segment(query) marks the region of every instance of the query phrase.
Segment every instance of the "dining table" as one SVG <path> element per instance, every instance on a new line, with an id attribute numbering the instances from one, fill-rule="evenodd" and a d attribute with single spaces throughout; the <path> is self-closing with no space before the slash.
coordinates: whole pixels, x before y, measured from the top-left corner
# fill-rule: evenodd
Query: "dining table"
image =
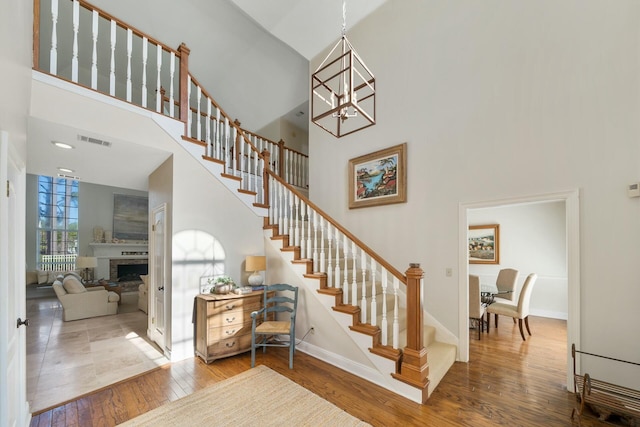
<path id="1" fill-rule="evenodd" d="M 503 295 L 506 296 L 514 291 L 510 291 L 512 290 L 506 291 L 500 291 L 495 285 L 491 284 L 481 284 L 481 303 L 486 307 L 495 302 L 495 296 L 499 296 Z"/>

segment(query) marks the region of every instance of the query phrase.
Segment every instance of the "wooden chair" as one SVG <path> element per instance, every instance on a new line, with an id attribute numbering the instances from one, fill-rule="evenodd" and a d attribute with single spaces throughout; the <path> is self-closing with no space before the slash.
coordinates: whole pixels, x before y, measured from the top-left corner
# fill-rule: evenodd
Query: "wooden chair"
<path id="1" fill-rule="evenodd" d="M 298 288 L 287 284 L 273 284 L 275 285 L 264 286 L 264 299 L 263 308 L 257 311 L 251 312 L 252 323 L 251 346 L 251 367 L 255 367 L 255 356 L 256 348 L 262 347 L 264 353 L 267 347 L 289 347 L 289 368 L 293 369 L 293 358 L 295 350 L 295 321 L 298 297 Z M 288 341 L 280 341 L 279 338 L 284 335 L 288 335 Z M 271 292 L 272 296 L 268 296 Z"/>
<path id="2" fill-rule="evenodd" d="M 478 328 L 478 339 L 481 339 L 481 332 L 483 331 L 485 322 L 484 319 L 485 307 L 482 303 L 481 298 L 481 289 L 479 276 L 475 275 L 469 275 L 469 319 L 477 322 Z"/>
<path id="3" fill-rule="evenodd" d="M 531 334 L 528 322 L 530 300 L 533 287 L 537 278 L 537 274 L 533 273 L 527 277 L 520 293 L 517 306 L 511 303 L 495 302 L 487 307 L 488 319 L 491 313 L 495 314 L 496 328 L 498 327 L 497 318 L 498 314 L 511 317 L 515 320 L 518 319 L 519 328 L 523 340 L 526 340 L 522 325 L 523 319 L 527 330 L 530 336 Z"/>

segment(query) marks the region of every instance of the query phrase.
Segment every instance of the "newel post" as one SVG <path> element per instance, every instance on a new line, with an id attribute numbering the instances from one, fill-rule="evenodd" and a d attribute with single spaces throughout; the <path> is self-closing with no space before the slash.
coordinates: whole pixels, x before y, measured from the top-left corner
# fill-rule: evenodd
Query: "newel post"
<path id="1" fill-rule="evenodd" d="M 188 135 L 187 130 L 189 110 L 188 87 L 188 75 L 189 71 L 188 66 L 188 61 L 190 50 L 183 42 L 178 49 L 180 56 L 179 82 L 180 98 L 180 119 L 185 125 L 185 135 Z"/>
<path id="2" fill-rule="evenodd" d="M 399 374 L 391 374 L 395 378 L 422 390 L 422 403 L 426 402 L 428 395 L 428 388 L 429 382 L 428 378 L 429 370 L 427 351 L 424 347 L 423 338 L 423 295 L 422 280 L 424 276 L 424 272 L 418 263 L 411 263 L 410 268 L 406 271 L 407 283 L 407 345 L 404 349 Z"/>

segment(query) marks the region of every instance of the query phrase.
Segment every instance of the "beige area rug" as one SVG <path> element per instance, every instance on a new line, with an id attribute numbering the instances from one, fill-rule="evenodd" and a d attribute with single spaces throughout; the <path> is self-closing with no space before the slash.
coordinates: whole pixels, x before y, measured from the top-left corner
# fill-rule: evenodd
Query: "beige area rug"
<path id="1" fill-rule="evenodd" d="M 294 382 L 263 365 L 254 368 L 148 412 L 126 422 L 122 426 L 213 426 L 370 426 L 302 387 Z"/>

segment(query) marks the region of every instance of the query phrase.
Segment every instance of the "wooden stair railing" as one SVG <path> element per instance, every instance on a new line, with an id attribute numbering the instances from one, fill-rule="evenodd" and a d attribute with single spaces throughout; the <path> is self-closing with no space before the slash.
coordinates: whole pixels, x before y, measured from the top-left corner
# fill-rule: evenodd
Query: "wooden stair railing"
<path id="1" fill-rule="evenodd" d="M 276 234 L 273 238 L 283 240 L 283 251 L 294 252 L 294 263 L 302 263 L 306 265 L 305 277 L 319 280 L 318 293 L 332 296 L 335 300 L 333 310 L 352 316 L 351 330 L 371 336 L 372 340 L 371 353 L 396 361 L 396 372 L 392 373 L 393 377 L 422 390 L 422 402 L 426 401 L 429 382 L 427 353 L 423 343 L 423 310 L 422 289 L 423 271 L 418 264 L 411 264 L 405 276 L 374 251 L 272 171 L 267 169 L 269 193 L 269 217 L 265 219 L 265 228 L 271 228 Z M 406 284 L 406 321 L 402 326 L 400 319 L 400 283 Z M 390 282 L 393 307 L 387 311 Z M 402 329 L 406 334 L 406 347 L 400 347 Z M 377 295 L 381 295 L 381 309 L 379 314 Z M 387 315 L 388 311 L 392 313 L 391 322 Z"/>

